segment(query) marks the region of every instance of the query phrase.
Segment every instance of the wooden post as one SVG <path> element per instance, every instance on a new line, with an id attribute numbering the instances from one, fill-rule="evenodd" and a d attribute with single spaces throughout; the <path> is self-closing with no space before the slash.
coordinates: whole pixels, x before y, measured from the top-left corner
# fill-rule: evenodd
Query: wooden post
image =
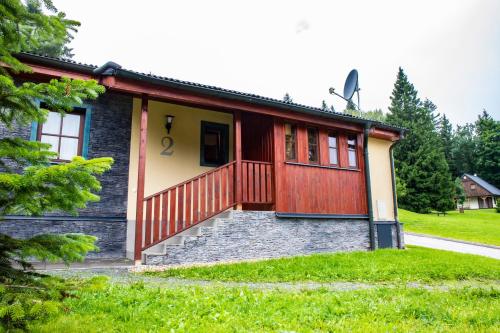
<path id="1" fill-rule="evenodd" d="M 241 111 L 235 110 L 233 115 L 234 123 L 234 158 L 236 162 L 235 177 L 235 182 L 236 204 L 236 209 L 241 209 L 242 195 L 241 172 L 242 174 L 242 149 L 241 144 L 242 146 L 241 129 Z"/>
<path id="2" fill-rule="evenodd" d="M 135 240 L 134 258 L 137 264 L 141 262 L 143 230 L 143 203 L 144 199 L 145 177 L 146 151 L 147 140 L 148 106 L 148 95 L 142 95 L 140 126 L 140 139 L 139 148 L 138 171 L 136 211 Z"/>

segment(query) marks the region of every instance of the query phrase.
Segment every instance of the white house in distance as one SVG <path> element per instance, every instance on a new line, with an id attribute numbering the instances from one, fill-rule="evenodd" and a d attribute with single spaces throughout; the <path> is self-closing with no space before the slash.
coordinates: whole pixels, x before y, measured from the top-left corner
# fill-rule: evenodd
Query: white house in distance
<path id="1" fill-rule="evenodd" d="M 481 178 L 476 175 L 464 174 L 461 178 L 462 182 L 466 195 L 466 199 L 464 203 L 464 209 L 474 209 L 493 208 L 497 206 L 497 200 L 500 195 L 500 190 L 493 185 L 487 182 Z"/>

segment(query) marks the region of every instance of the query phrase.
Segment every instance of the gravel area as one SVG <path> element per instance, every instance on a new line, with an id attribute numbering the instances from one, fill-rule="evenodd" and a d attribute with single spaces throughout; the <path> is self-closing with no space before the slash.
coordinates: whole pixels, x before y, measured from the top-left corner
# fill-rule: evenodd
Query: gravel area
<path id="1" fill-rule="evenodd" d="M 332 291 L 345 291 L 375 288 L 383 288 L 400 287 L 402 284 L 394 283 L 372 283 L 350 282 L 332 282 L 328 283 L 312 282 L 230 282 L 196 280 L 173 278 L 167 278 L 148 276 L 138 273 L 132 271 L 131 267 L 112 267 L 110 268 L 70 269 L 44 270 L 39 270 L 39 272 L 68 278 L 89 278 L 95 276 L 108 276 L 111 283 L 122 284 L 129 284 L 139 282 L 143 282 L 148 286 L 153 287 L 170 288 L 191 287 L 195 286 L 202 287 L 212 287 L 245 288 L 263 290 L 276 290 L 290 291 L 313 290 L 322 289 Z M 447 282 L 439 284 L 426 284 L 415 282 L 410 282 L 405 285 L 410 288 L 422 288 L 432 290 L 448 290 L 453 288 L 474 287 L 488 288 L 493 287 L 498 288 L 498 283 L 486 283 L 475 281 L 460 281 L 458 282 Z"/>

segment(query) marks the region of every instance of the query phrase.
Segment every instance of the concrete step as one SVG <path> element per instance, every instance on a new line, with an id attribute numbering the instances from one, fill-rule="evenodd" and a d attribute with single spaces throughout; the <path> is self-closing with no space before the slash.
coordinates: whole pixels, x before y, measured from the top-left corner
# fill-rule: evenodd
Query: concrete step
<path id="1" fill-rule="evenodd" d="M 232 218 L 232 211 L 228 210 L 219 214 L 188 229 L 144 251 L 143 252 L 143 263 L 149 257 L 165 256 L 168 252 L 168 249 L 177 249 L 185 246 L 186 242 L 190 242 L 195 241 L 199 238 L 212 236 L 216 229 L 224 224 L 224 221 Z"/>

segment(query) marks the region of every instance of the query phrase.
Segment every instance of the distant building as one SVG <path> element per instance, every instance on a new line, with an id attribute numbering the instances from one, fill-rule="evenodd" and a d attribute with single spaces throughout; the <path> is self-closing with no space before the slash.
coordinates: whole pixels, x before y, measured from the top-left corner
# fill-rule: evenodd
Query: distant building
<path id="1" fill-rule="evenodd" d="M 490 184 L 476 175 L 464 174 L 461 179 L 466 195 L 466 199 L 464 203 L 464 209 L 473 209 L 492 208 L 496 207 L 498 197 L 500 197 L 500 190 L 494 186 Z"/>

